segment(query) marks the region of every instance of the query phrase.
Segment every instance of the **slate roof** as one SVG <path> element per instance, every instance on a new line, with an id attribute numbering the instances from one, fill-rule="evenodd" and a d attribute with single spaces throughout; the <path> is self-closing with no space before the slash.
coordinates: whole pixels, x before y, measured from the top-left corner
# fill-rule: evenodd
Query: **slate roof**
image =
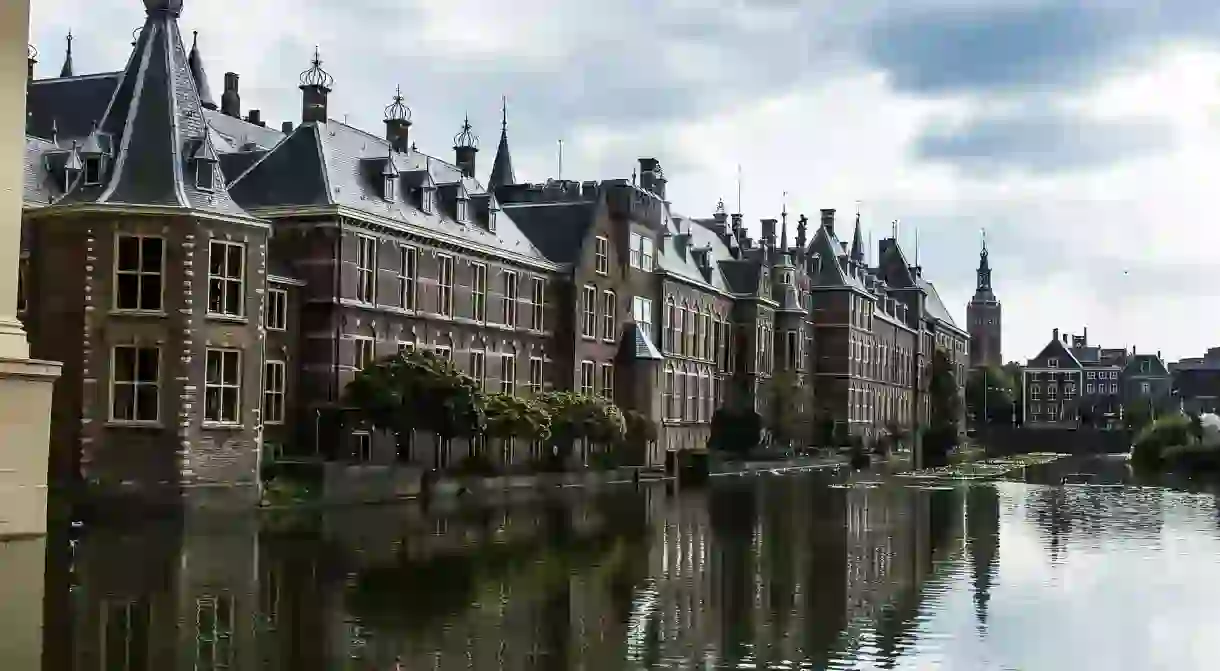
<path id="1" fill-rule="evenodd" d="M 737 293 L 729 284 L 722 271 L 722 262 L 733 260 L 731 252 L 718 235 L 693 219 L 670 211 L 664 207 L 662 237 L 658 246 L 657 266 L 662 272 L 682 279 L 692 284 L 724 293 Z M 691 250 L 709 248 L 710 273 L 705 275 Z M 690 245 L 684 249 L 679 249 L 679 245 L 685 245 L 688 240 Z"/>
<path id="2" fill-rule="evenodd" d="M 921 277 L 917 279 L 917 285 L 927 293 L 925 304 L 927 316 L 960 332 L 962 331 L 953 319 L 932 282 Z"/>
<path id="3" fill-rule="evenodd" d="M 662 356 L 653 343 L 644 333 L 638 324 L 629 321 L 625 326 L 617 356 L 619 361 L 662 360 Z"/>
<path id="4" fill-rule="evenodd" d="M 382 197 L 380 175 L 387 157 L 391 157 L 405 184 L 425 173 L 438 186 L 459 183 L 472 198 L 487 194 L 487 190 L 477 180 L 464 176 L 457 166 L 417 151 L 393 152 L 385 139 L 332 119 L 324 123 L 309 122 L 301 125 L 236 178 L 230 190 L 243 206 L 252 209 L 287 206 L 337 206 L 424 230 L 504 252 L 545 262 L 547 258 L 518 227 L 510 212 L 500 211 L 494 233 L 474 223 L 460 224 L 440 207 L 427 214 L 405 199 L 402 188 L 392 203 Z M 376 162 L 376 179 L 365 168 Z"/>
<path id="5" fill-rule="evenodd" d="M 199 95 L 180 35 L 176 11 L 150 10 L 128 63 L 110 99 L 96 131 L 89 133 L 84 146 L 99 145 L 106 149 L 107 159 L 101 185 L 85 185 L 81 175 L 68 189 L 61 202 L 159 206 L 183 208 L 225 216 L 246 218 L 250 217 L 227 193 L 223 171 L 218 169 L 216 189 L 209 191 L 195 187 L 193 153 L 212 144 Z M 107 78 L 97 78 L 99 88 Z M 60 108 L 51 111 L 52 116 L 61 113 Z"/>
<path id="6" fill-rule="evenodd" d="M 1169 375 L 1169 371 L 1164 362 L 1160 357 L 1154 354 L 1134 354 L 1128 360 L 1123 370 L 1123 376 L 1130 376 L 1163 377 Z M 1148 372 L 1141 372 L 1141 368 L 1142 362 L 1149 362 L 1149 368 Z"/>
<path id="7" fill-rule="evenodd" d="M 93 124 L 101 120 L 123 73 L 112 72 L 77 77 L 36 80 L 28 84 L 27 95 L 27 135 L 48 139 L 52 138 L 52 127 L 57 125 L 59 139 L 62 145 L 65 139 L 82 139 L 89 135 Z"/>
<path id="8" fill-rule="evenodd" d="M 819 226 L 815 232 L 808 248 L 809 254 L 816 254 L 821 259 L 816 276 L 812 280 L 815 287 L 839 286 L 852 288 L 862 291 L 867 290 L 858 275 L 844 270 L 840 263 L 840 258 L 848 257 L 848 252 L 844 251 L 842 243 L 830 229 L 824 226 Z"/>
<path id="9" fill-rule="evenodd" d="M 546 258 L 556 263 L 567 264 L 577 262 L 584 240 L 593 224 L 597 209 L 597 203 L 588 201 L 570 202 L 505 204 L 502 211 L 509 215 L 522 231 L 538 248 Z"/>
<path id="10" fill-rule="evenodd" d="M 512 164 L 507 135 L 507 122 L 505 109 L 501 135 L 492 169 L 489 176 L 488 184 L 491 190 L 504 186 L 516 184 L 517 182 Z"/>

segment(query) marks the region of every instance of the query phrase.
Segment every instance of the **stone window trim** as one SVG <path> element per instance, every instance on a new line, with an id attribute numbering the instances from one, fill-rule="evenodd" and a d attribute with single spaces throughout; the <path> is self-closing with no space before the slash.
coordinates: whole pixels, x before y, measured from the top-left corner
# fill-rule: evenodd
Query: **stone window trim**
<path id="1" fill-rule="evenodd" d="M 161 347 L 136 344 L 114 345 L 111 349 L 110 382 L 110 401 L 109 424 L 116 425 L 146 426 L 161 427 L 160 406 L 163 373 Z M 130 366 L 120 366 L 121 352 L 128 352 Z M 129 402 L 120 410 L 120 394 L 126 398 L 129 393 Z M 151 360 L 144 358 L 150 351 L 155 355 Z M 146 396 L 151 391 L 151 399 Z"/>
<path id="2" fill-rule="evenodd" d="M 157 316 L 164 316 L 164 292 L 167 263 L 166 258 L 166 240 L 163 236 L 116 232 L 114 240 L 113 285 L 112 313 L 141 314 Z M 124 267 L 122 250 L 126 241 L 134 241 L 136 256 L 133 267 Z M 155 242 L 158 249 L 160 261 L 155 269 L 146 264 L 146 255 L 151 251 L 146 244 Z M 134 307 L 128 307 L 124 305 L 122 288 L 129 283 L 134 283 Z M 145 292 L 146 285 L 157 282 L 155 305 L 145 305 Z"/>
<path id="3" fill-rule="evenodd" d="M 246 261 L 247 245 L 243 242 L 218 239 L 212 239 L 209 244 L 208 297 L 207 316 L 211 318 L 244 320 L 246 316 L 245 309 Z"/>
<path id="4" fill-rule="evenodd" d="M 600 392 L 604 399 L 614 402 L 614 367 L 612 363 L 599 363 Z"/>
<path id="5" fill-rule="evenodd" d="M 398 297 L 399 307 L 405 310 L 412 311 L 416 310 L 417 304 L 418 270 L 418 249 L 410 245 L 399 245 L 399 261 L 398 278 L 399 286 Z"/>
<path id="6" fill-rule="evenodd" d="M 502 319 L 504 325 L 515 328 L 518 324 L 519 277 L 517 271 L 503 270 L 504 284 L 504 292 L 502 298 Z"/>
<path id="7" fill-rule="evenodd" d="M 580 363 L 580 394 L 587 396 L 592 396 L 596 393 L 595 380 L 595 363 L 591 360 L 582 360 Z"/>
<path id="8" fill-rule="evenodd" d="M 582 313 L 581 326 L 581 338 L 588 340 L 592 340 L 596 338 L 597 287 L 592 284 L 587 284 L 582 288 L 581 309 Z"/>
<path id="9" fill-rule="evenodd" d="M 379 241 L 374 236 L 360 235 L 357 238 L 357 258 L 356 262 L 357 276 L 357 301 L 364 304 L 375 305 L 377 301 L 377 286 Z"/>
<path id="10" fill-rule="evenodd" d="M 487 318 L 487 268 L 485 263 L 471 262 L 471 318 L 475 321 L 486 324 Z"/>
<path id="11" fill-rule="evenodd" d="M 267 425 L 284 425 L 286 416 L 287 384 L 287 363 L 282 360 L 268 360 L 265 363 L 264 382 L 263 422 Z"/>
<path id="12" fill-rule="evenodd" d="M 544 362 L 542 357 L 531 357 L 529 360 L 529 384 L 531 391 L 535 394 L 542 393 L 544 386 Z"/>
<path id="13" fill-rule="evenodd" d="M 288 290 L 280 288 L 268 288 L 266 323 L 267 330 L 282 332 L 287 331 L 288 315 Z"/>
<path id="14" fill-rule="evenodd" d="M 595 272 L 599 275 L 605 276 L 609 274 L 609 241 L 607 237 L 598 235 L 595 239 Z"/>
<path id="15" fill-rule="evenodd" d="M 437 254 L 437 315 L 452 317 L 454 310 L 453 290 L 454 282 L 454 256 L 447 254 Z"/>
<path id="16" fill-rule="evenodd" d="M 227 348 L 207 348 L 205 356 L 204 413 L 203 426 L 208 427 L 227 427 L 240 426 L 242 416 L 243 350 Z"/>
<path id="17" fill-rule="evenodd" d="M 602 313 L 602 332 L 601 337 L 604 342 L 612 343 L 616 341 L 617 321 L 617 296 L 615 292 L 611 290 L 603 290 L 602 295 L 603 310 Z"/>
<path id="18" fill-rule="evenodd" d="M 501 358 L 501 386 L 500 393 L 505 394 L 510 396 L 514 396 L 516 391 L 516 353 L 504 353 Z"/>
<path id="19" fill-rule="evenodd" d="M 531 311 L 531 319 L 530 330 L 536 332 L 543 332 L 545 323 L 545 280 L 541 277 L 535 276 L 530 279 L 532 284 L 531 291 L 530 305 Z"/>

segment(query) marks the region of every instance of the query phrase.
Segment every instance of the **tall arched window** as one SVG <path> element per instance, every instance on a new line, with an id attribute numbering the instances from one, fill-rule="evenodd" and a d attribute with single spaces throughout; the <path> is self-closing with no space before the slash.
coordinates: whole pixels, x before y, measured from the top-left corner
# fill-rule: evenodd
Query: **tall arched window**
<path id="1" fill-rule="evenodd" d="M 675 331 L 677 323 L 677 319 L 676 308 L 674 298 L 671 296 L 666 299 L 666 308 L 664 318 L 664 350 L 668 353 L 673 353 L 676 345 Z"/>
<path id="2" fill-rule="evenodd" d="M 675 416 L 673 405 L 673 401 L 675 390 L 675 372 L 672 364 L 667 364 L 665 370 L 665 375 L 663 397 L 663 418 L 672 420 Z"/>

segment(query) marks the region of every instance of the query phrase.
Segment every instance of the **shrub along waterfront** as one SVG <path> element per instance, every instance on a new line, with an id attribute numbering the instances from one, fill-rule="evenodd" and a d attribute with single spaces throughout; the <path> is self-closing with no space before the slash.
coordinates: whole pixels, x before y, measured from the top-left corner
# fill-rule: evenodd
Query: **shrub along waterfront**
<path id="1" fill-rule="evenodd" d="M 1137 467 L 1147 469 L 1202 471 L 1220 470 L 1220 418 L 1213 414 L 1201 415 L 1174 413 L 1161 416 L 1139 431 L 1132 446 L 1131 461 Z"/>

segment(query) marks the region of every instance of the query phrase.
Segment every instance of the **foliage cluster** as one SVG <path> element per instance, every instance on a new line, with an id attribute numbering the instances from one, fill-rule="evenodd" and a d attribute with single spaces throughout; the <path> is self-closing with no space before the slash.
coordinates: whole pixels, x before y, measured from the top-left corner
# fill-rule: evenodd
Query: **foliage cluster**
<path id="1" fill-rule="evenodd" d="M 929 423 L 923 435 L 924 464 L 927 468 L 947 465 L 949 453 L 958 445 L 960 434 L 960 420 L 962 408 L 953 366 L 946 353 L 938 348 L 933 354 L 931 364 L 931 377 L 929 387 L 929 400 L 930 412 Z"/>

